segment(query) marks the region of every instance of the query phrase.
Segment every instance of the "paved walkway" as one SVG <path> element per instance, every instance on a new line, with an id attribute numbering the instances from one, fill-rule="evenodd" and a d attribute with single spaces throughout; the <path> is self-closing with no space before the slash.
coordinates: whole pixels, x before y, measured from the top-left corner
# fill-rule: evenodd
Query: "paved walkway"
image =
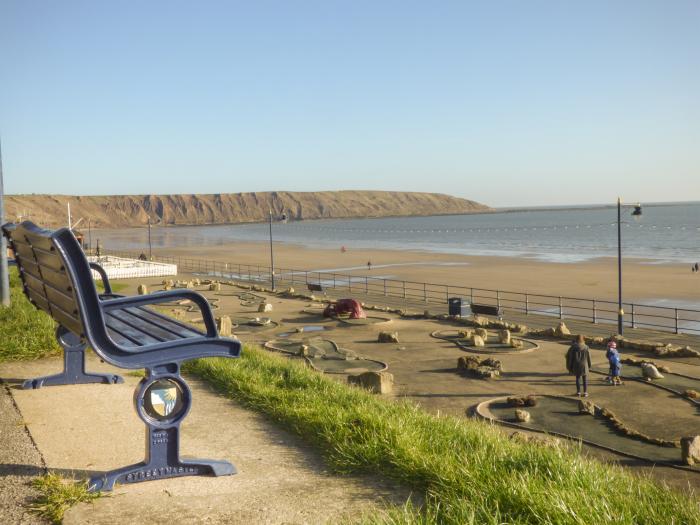
<path id="1" fill-rule="evenodd" d="M 25 426 L 20 413 L 15 403 L 11 392 L 6 384 L 0 384 L 0 515 L 2 523 L 27 525 L 43 522 L 28 511 L 28 504 L 39 494 L 28 485 L 28 480 L 41 475 L 45 472 L 42 458 Z"/>
<path id="2" fill-rule="evenodd" d="M 403 503 L 409 494 L 368 477 L 341 477 L 329 473 L 320 457 L 299 439 L 273 425 L 262 417 L 213 392 L 205 385 L 195 380 L 188 380 L 193 391 L 193 407 L 182 428 L 182 452 L 185 456 L 226 459 L 237 466 L 240 474 L 220 478 L 190 477 L 118 486 L 111 497 L 76 506 L 67 513 L 64 523 L 110 524 L 115 523 L 225 523 L 229 524 L 296 523 L 336 523 L 344 516 L 355 516 L 385 501 Z M 24 513 L 11 510 L 30 495 L 20 492 L 6 493 L 6 486 L 15 489 L 41 473 L 42 460 L 52 470 L 82 478 L 95 471 L 103 471 L 142 460 L 144 452 L 144 426 L 133 410 L 132 395 L 139 378 L 127 375 L 123 385 L 78 385 L 28 390 L 15 388 L 20 379 L 56 371 L 61 367 L 59 359 L 0 364 L 0 376 L 10 386 L 3 402 L 6 407 L 13 398 L 19 411 L 14 419 L 3 417 L 0 423 L 2 474 L 0 481 L 3 523 L 29 523 Z M 115 370 L 90 358 L 89 370 Z M 24 436 L 28 450 L 20 450 L 14 443 Z M 36 444 L 36 448 L 28 441 L 30 434 Z M 10 475 L 22 481 L 13 484 Z"/>

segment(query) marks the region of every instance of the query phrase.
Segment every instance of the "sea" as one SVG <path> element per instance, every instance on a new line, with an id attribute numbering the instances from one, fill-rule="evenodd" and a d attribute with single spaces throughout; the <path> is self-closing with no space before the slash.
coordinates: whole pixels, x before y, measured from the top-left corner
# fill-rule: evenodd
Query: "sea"
<path id="1" fill-rule="evenodd" d="M 349 249 L 363 248 L 425 251 L 446 254 L 519 257 L 559 263 L 575 263 L 602 257 L 616 257 L 618 244 L 617 206 L 603 208 L 596 207 L 501 210 L 491 213 L 418 217 L 284 221 L 276 216 L 272 226 L 272 237 L 275 243 L 287 243 L 316 248 Z M 641 216 L 633 216 L 634 205 L 623 205 L 621 236 L 624 257 L 643 259 L 645 264 L 676 263 L 694 264 L 700 260 L 700 202 L 671 204 L 643 204 Z M 203 247 L 229 244 L 235 242 L 270 241 L 270 228 L 268 223 L 232 225 L 155 227 L 150 230 L 153 249 L 167 247 Z M 102 247 L 115 250 L 145 251 L 148 247 L 148 231 L 145 227 L 119 230 L 100 230 L 92 233 L 93 241 L 98 237 Z"/>

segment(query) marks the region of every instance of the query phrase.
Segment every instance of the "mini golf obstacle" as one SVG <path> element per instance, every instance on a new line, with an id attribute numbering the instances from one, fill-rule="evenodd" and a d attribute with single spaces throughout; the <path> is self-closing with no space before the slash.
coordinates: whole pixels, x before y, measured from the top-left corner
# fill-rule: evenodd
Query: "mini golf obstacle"
<path id="1" fill-rule="evenodd" d="M 327 326 L 317 325 L 304 325 L 306 326 L 301 326 L 288 331 L 276 334 L 276 337 L 281 338 L 286 338 L 294 336 L 298 336 L 301 334 L 326 331 L 327 330 L 332 330 L 332 328 Z"/>
<path id="2" fill-rule="evenodd" d="M 370 371 L 379 372 L 387 369 L 388 365 L 383 362 L 365 358 L 348 349 L 340 348 L 334 341 L 320 338 L 310 338 L 303 340 L 275 340 L 269 341 L 263 346 L 267 349 L 291 356 L 304 358 L 311 367 L 320 372 L 335 374 L 358 374 Z"/>
<path id="3" fill-rule="evenodd" d="M 232 323 L 232 328 L 236 334 L 260 332 L 274 329 L 279 327 L 279 323 L 276 322 L 267 317 L 237 317 L 231 319 Z"/>
<path id="4" fill-rule="evenodd" d="M 313 322 L 319 322 L 334 321 L 339 322 L 344 325 L 353 326 L 365 326 L 391 322 L 394 319 L 390 317 L 369 315 L 363 318 L 352 319 L 346 316 L 340 316 L 324 317 L 323 315 L 324 307 L 306 307 L 300 312 L 314 317 Z"/>
<path id="5" fill-rule="evenodd" d="M 241 306 L 248 307 L 256 307 L 260 304 L 267 301 L 267 297 L 248 292 L 218 292 L 214 295 L 224 297 L 239 297 Z"/>
<path id="6" fill-rule="evenodd" d="M 159 303 L 159 307 L 169 308 L 174 309 L 182 309 L 186 312 L 198 312 L 199 310 L 198 306 L 194 303 L 187 299 L 179 300 L 179 301 Z M 215 310 L 219 309 L 219 304 L 218 306 L 219 299 L 213 298 L 207 298 L 207 302 L 208 302 L 211 309 Z"/>
<path id="7" fill-rule="evenodd" d="M 660 464 L 700 473 L 700 466 L 691 467 L 681 463 L 681 446 L 676 446 L 664 440 L 649 437 L 628 428 L 627 432 L 635 433 L 647 439 L 643 439 L 626 433 L 615 426 L 609 418 L 610 412 L 599 406 L 593 404 L 594 414 L 581 413 L 579 409 L 579 398 L 548 395 L 537 395 L 537 405 L 523 407 L 531 416 L 529 422 L 523 422 L 516 419 L 514 406 L 509 403 L 506 397 L 501 397 L 482 402 L 474 408 L 474 415 L 502 425 L 520 429 L 548 434 L 584 443 L 622 455 L 656 464 Z"/>
<path id="8" fill-rule="evenodd" d="M 337 321 L 344 325 L 353 326 L 364 326 L 373 325 L 391 322 L 393 320 L 389 317 L 373 316 L 368 316 L 364 318 L 358 318 L 354 319 L 346 317 L 338 316 L 340 317 L 333 317 L 332 319 Z"/>
<path id="9" fill-rule="evenodd" d="M 474 346 L 471 337 L 465 337 L 464 335 L 468 331 L 460 330 L 439 330 L 431 333 L 431 337 L 451 342 L 460 348 L 466 351 L 475 353 L 496 354 L 504 355 L 511 354 L 518 354 L 532 352 L 540 347 L 534 341 L 511 335 L 511 339 L 523 343 L 519 348 L 500 342 L 497 332 L 488 331 L 488 336 L 484 346 Z"/>

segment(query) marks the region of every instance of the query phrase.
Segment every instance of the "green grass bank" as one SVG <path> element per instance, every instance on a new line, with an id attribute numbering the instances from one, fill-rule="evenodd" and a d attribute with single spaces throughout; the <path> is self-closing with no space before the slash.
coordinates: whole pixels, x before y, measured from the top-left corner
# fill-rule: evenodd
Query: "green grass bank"
<path id="1" fill-rule="evenodd" d="M 27 299 L 23 292 L 17 269 L 13 267 L 10 271 L 10 293 L 11 303 L 10 307 L 0 307 L 0 361 L 30 360 L 60 354 L 60 348 L 54 337 L 55 323 L 49 316 L 35 308 Z"/>
<path id="2" fill-rule="evenodd" d="M 421 512 L 412 505 L 390 509 L 383 515 L 365 517 L 365 523 L 502 524 L 596 524 L 606 523 L 643 524 L 700 524 L 700 510 L 696 500 L 664 487 L 652 480 L 631 474 L 620 468 L 582 457 L 575 446 L 545 446 L 511 440 L 485 422 L 432 415 L 409 403 L 388 401 L 329 379 L 304 366 L 253 347 L 247 347 L 239 360 L 207 359 L 191 363 L 186 370 L 204 379 L 222 393 L 260 412 L 314 444 L 323 454 L 329 465 L 338 473 L 368 473 L 387 477 L 412 489 L 427 499 Z"/>

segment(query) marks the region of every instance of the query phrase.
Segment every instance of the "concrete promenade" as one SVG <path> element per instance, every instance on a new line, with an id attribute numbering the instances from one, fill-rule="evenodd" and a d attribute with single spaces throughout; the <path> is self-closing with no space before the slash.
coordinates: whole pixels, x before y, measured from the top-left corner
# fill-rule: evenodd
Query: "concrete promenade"
<path id="1" fill-rule="evenodd" d="M 222 524 L 311 523 L 335 523 L 347 516 L 356 516 L 385 502 L 403 503 L 409 494 L 369 476 L 338 476 L 329 472 L 319 454 L 299 439 L 257 414 L 215 393 L 200 381 L 188 379 L 193 392 L 193 407 L 182 427 L 181 451 L 183 456 L 222 459 L 232 462 L 240 473 L 224 477 L 185 477 L 118 486 L 110 497 L 100 498 L 91 504 L 78 504 L 65 514 L 64 524 L 148 523 L 153 524 L 192 523 Z M 126 383 L 117 385 L 76 385 L 27 390 L 17 388 L 23 378 L 57 372 L 62 365 L 61 358 L 0 364 L 0 377 L 3 381 L 0 428 L 0 470 L 0 523 L 11 524 L 43 523 L 27 511 L 26 505 L 36 494 L 26 483 L 48 469 L 67 477 L 85 478 L 94 473 L 141 461 L 144 454 L 144 425 L 133 409 L 133 392 L 139 379 L 102 363 L 91 355 L 87 369 L 123 374 Z"/>

